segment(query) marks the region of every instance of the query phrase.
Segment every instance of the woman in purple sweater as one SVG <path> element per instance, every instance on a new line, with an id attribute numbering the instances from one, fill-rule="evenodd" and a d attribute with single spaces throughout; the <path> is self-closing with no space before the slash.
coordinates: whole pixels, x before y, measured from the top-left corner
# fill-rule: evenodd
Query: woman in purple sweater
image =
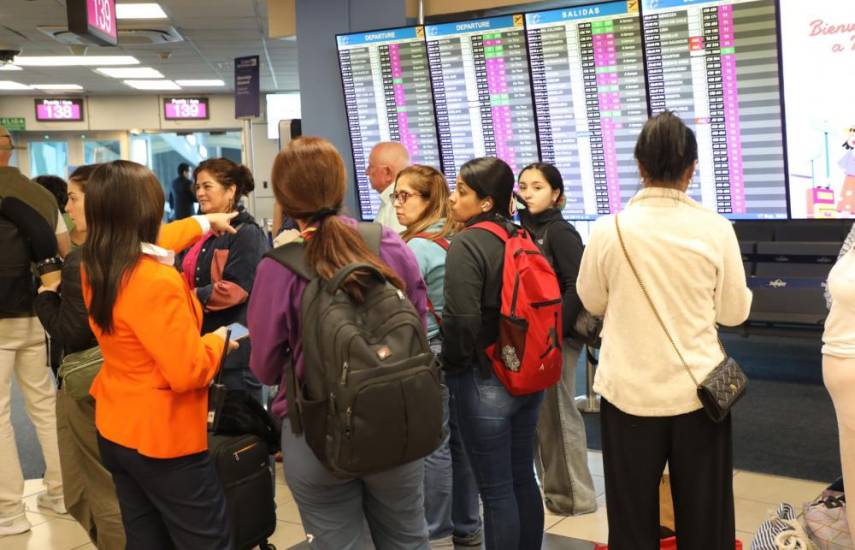
<path id="1" fill-rule="evenodd" d="M 303 436 L 292 434 L 290 422 L 284 421 L 282 431 L 285 478 L 298 505 L 304 528 L 313 548 L 344 550 L 366 548 L 371 539 L 377 548 L 429 549 L 423 502 L 423 463 L 421 459 L 382 472 L 352 479 L 334 477 L 315 456 Z M 342 267 L 354 263 L 369 263 L 378 268 L 390 282 L 403 289 L 424 320 L 426 315 L 426 290 L 416 258 L 399 236 L 388 228 L 383 228 L 379 257 L 371 252 L 356 230 L 356 220 L 338 215 L 343 202 L 346 183 L 344 163 L 332 144 L 322 138 L 304 137 L 292 141 L 277 155 L 272 172 L 275 196 L 285 215 L 297 221 L 305 247 L 305 259 L 320 277 L 328 278 Z M 301 337 L 301 296 L 308 282 L 274 260 L 265 257 L 258 266 L 248 312 L 248 323 L 253 342 L 250 361 L 251 370 L 263 384 L 279 384 L 279 392 L 273 403 L 273 412 L 281 417 L 287 416 L 285 365 L 292 360 L 298 377 L 302 377 L 305 367 Z"/>

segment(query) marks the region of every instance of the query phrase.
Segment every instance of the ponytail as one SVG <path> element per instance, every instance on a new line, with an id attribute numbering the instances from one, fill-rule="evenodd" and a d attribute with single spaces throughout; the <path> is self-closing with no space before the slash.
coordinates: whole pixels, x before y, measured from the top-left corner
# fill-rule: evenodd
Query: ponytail
<path id="1" fill-rule="evenodd" d="M 398 275 L 377 255 L 369 249 L 364 240 L 356 229 L 348 225 L 336 216 L 331 215 L 320 219 L 317 227 L 305 242 L 306 261 L 320 278 L 326 280 L 330 279 L 341 269 L 349 265 L 360 263 L 368 264 L 376 268 L 393 286 L 405 291 L 405 285 Z M 370 278 L 363 272 L 356 272 L 345 280 L 344 289 L 354 300 L 360 301 L 364 299 L 364 291 Z"/>

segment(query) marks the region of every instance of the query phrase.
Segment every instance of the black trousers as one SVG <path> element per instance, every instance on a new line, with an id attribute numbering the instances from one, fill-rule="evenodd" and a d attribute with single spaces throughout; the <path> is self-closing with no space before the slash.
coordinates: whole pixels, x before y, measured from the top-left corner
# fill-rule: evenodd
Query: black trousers
<path id="1" fill-rule="evenodd" d="M 733 491 L 731 416 L 718 424 L 711 421 L 703 410 L 672 417 L 638 417 L 622 412 L 603 398 L 601 404 L 602 440 L 610 550 L 659 550 L 659 482 L 667 461 L 669 468 L 679 550 L 734 550 L 735 526 Z"/>
<path id="2" fill-rule="evenodd" d="M 231 534 L 228 522 L 224 492 L 207 452 L 171 459 L 155 459 L 143 456 L 136 451 L 109 441 L 99 434 L 98 439 L 103 464 L 113 475 L 127 539 L 127 550 L 232 550 Z"/>

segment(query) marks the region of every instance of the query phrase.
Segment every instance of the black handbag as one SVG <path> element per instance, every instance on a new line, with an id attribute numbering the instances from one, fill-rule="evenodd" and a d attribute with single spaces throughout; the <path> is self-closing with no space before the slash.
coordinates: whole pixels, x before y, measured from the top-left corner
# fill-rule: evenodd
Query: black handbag
<path id="1" fill-rule="evenodd" d="M 717 423 L 725 419 L 728 415 L 732 407 L 744 394 L 748 383 L 748 379 L 737 362 L 727 354 L 720 340 L 718 342 L 724 358 L 706 377 L 703 381 L 699 383 L 689 367 L 678 347 L 666 327 L 646 289 L 627 251 L 616 214 L 615 223 L 617 233 L 623 253 L 631 269 L 659 323 L 668 338 L 686 370 L 697 388 L 697 395 L 710 419 Z"/>

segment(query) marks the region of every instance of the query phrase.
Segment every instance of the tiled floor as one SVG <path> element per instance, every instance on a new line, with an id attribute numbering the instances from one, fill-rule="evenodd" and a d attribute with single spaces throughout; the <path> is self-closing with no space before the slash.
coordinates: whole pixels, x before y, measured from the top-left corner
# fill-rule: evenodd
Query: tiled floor
<path id="1" fill-rule="evenodd" d="M 780 502 L 785 501 L 799 507 L 819 494 L 825 485 L 821 483 L 739 471 L 734 472 L 734 486 L 737 535 L 748 548 L 754 530 Z M 26 481 L 25 493 L 29 519 L 33 526 L 32 530 L 26 534 L 2 538 L 0 545 L 5 550 L 52 550 L 95 549 L 94 545 L 88 542 L 85 532 L 68 516 L 62 516 L 39 510 L 35 503 L 35 495 L 42 489 L 40 480 Z M 597 542 L 606 542 L 607 530 L 601 453 L 590 451 L 589 462 L 598 494 L 599 510 L 593 514 L 577 517 L 565 517 L 552 515 L 547 512 L 545 524 L 548 533 L 558 536 Z M 304 538 L 296 503 L 279 475 L 276 498 L 277 504 L 278 529 L 270 541 L 281 550 L 287 549 L 300 543 Z M 553 536 L 552 542 L 559 540 Z"/>

